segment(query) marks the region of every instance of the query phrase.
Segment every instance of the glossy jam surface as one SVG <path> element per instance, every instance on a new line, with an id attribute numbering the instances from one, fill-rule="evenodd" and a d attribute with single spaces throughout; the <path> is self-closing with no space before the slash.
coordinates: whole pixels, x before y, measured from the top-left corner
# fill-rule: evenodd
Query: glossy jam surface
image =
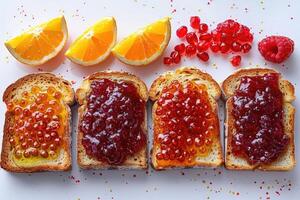
<path id="1" fill-rule="evenodd" d="M 141 99 L 136 88 L 132 83 L 121 81 L 112 81 L 108 79 L 103 79 L 99 80 L 94 80 L 91 84 L 91 91 L 87 98 L 87 111 L 84 113 L 83 118 L 80 123 L 80 129 L 83 133 L 82 143 L 86 151 L 87 155 L 100 161 L 115 165 L 121 164 L 125 161 L 127 157 L 139 152 L 146 144 L 146 135 L 142 128 L 142 124 L 145 118 L 145 101 Z"/>
<path id="2" fill-rule="evenodd" d="M 36 86 L 33 86 L 30 91 L 25 91 L 19 99 L 7 104 L 8 111 L 13 115 L 13 119 L 14 123 L 9 124 L 9 134 L 10 136 L 9 141 L 14 152 L 15 158 L 21 162 L 20 160 L 34 161 L 34 160 L 43 158 L 46 159 L 51 159 L 56 158 L 59 153 L 60 148 L 62 148 L 63 142 L 62 138 L 64 131 L 63 122 L 66 115 L 66 111 L 62 104 L 62 94 L 53 87 L 49 87 L 48 89 L 42 89 Z"/>
<path id="3" fill-rule="evenodd" d="M 234 154 L 246 158 L 250 164 L 264 164 L 269 163 L 277 159 L 286 148 L 290 138 L 284 133 L 283 120 L 283 95 L 279 88 L 279 75 L 275 73 L 271 73 L 263 76 L 243 77 L 238 89 L 233 97 L 233 107 L 232 114 L 235 119 L 235 125 L 236 133 L 234 134 L 231 142 Z"/>
<path id="4" fill-rule="evenodd" d="M 157 106 L 156 113 L 157 119 L 155 127 L 156 131 L 155 130 L 154 140 L 155 146 L 160 146 L 155 155 L 159 166 L 185 166 L 194 165 L 196 156 L 206 156 L 211 150 L 212 142 L 216 135 L 219 129 L 218 124 L 218 117 L 213 111 L 210 104 L 206 87 L 203 85 L 198 85 L 193 82 L 189 82 L 183 85 L 175 80 L 171 84 L 164 88 L 157 102 Z"/>

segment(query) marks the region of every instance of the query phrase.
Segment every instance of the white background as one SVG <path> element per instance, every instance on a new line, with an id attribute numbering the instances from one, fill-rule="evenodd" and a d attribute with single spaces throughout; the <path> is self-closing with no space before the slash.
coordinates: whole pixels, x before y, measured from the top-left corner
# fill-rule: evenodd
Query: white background
<path id="1" fill-rule="evenodd" d="M 300 60 L 300 50 L 298 46 L 300 42 L 299 24 L 300 20 L 300 1 L 259 1 L 231 1 L 227 0 L 211 1 L 168 0 L 146 1 L 139 0 L 105 1 L 53 1 L 8 1 L 0 0 L 0 43 L 31 26 L 62 14 L 66 17 L 70 36 L 67 45 L 86 28 L 104 16 L 115 16 L 118 27 L 118 39 L 159 18 L 171 15 L 173 32 L 170 44 L 165 52 L 169 54 L 174 44 L 179 42 L 175 35 L 176 28 L 183 24 L 188 24 L 190 15 L 199 15 L 202 20 L 215 27 L 216 23 L 232 18 L 252 28 L 254 35 L 253 49 L 249 55 L 243 57 L 242 66 L 268 66 L 278 70 L 296 86 L 296 94 L 299 98 Z M 75 158 L 75 144 L 73 144 L 73 169 L 69 172 L 42 173 L 32 174 L 12 174 L 0 169 L 0 200 L 66 199 L 70 200 L 125 199 L 249 199 L 296 199 L 300 194 L 300 164 L 292 172 L 248 172 L 230 171 L 223 169 L 192 169 L 155 172 L 150 168 L 147 172 L 143 171 L 80 171 L 77 166 Z M 175 69 L 180 66 L 167 67 L 162 64 L 162 57 L 147 67 L 142 68 L 126 66 L 111 56 L 105 62 L 98 66 L 86 68 L 70 63 L 61 53 L 58 57 L 39 68 L 44 71 L 51 71 L 56 74 L 64 76 L 66 79 L 76 81 L 73 88 L 77 88 L 83 77 L 95 71 L 110 69 L 129 71 L 139 76 L 150 86 L 151 82 L 161 73 L 167 70 Z M 295 51 L 284 67 L 265 62 L 258 52 L 256 43 L 265 36 L 265 35 L 279 34 L 291 37 L 295 42 L 296 46 Z M 18 78 L 29 73 L 36 72 L 40 69 L 19 64 L 1 43 L 0 48 L 0 92 L 1 96 L 7 86 Z M 227 56 L 211 56 L 210 62 L 205 64 L 195 59 L 184 60 L 180 65 L 193 65 L 212 74 L 215 79 L 220 82 L 235 70 L 230 64 Z M 296 119 L 296 156 L 298 161 L 300 156 L 299 145 L 300 139 L 298 134 L 300 129 L 298 121 L 299 117 L 297 112 Z M 0 124 L 4 123 L 5 104 L 0 103 Z M 299 109 L 299 101 L 295 100 L 294 105 Z M 152 135 L 151 126 L 151 117 L 148 130 Z M 76 116 L 76 107 L 74 107 L 72 116 Z M 76 133 L 73 129 L 73 139 Z"/>

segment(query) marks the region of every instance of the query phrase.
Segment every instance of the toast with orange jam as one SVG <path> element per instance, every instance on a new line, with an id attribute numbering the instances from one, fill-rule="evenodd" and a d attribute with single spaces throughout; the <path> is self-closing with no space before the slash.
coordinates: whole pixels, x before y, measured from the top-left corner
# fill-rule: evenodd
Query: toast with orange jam
<path id="1" fill-rule="evenodd" d="M 221 95 L 221 90 L 218 84 L 210 75 L 195 68 L 183 67 L 174 71 L 168 72 L 158 77 L 153 83 L 150 89 L 149 96 L 154 103 L 152 111 L 152 115 L 154 126 L 153 147 L 151 153 L 152 166 L 157 170 L 172 168 L 201 167 L 216 167 L 221 165 L 223 161 L 222 149 L 220 139 L 220 132 L 218 112 L 218 106 L 217 102 Z"/>
<path id="2" fill-rule="evenodd" d="M 71 116 L 70 107 L 74 100 L 74 92 L 69 82 L 49 73 L 39 73 L 27 75 L 21 78 L 7 88 L 3 95 L 3 100 L 7 106 L 7 110 L 5 116 L 5 120 L 1 159 L 1 167 L 7 171 L 16 172 L 56 171 L 69 170 L 71 167 L 71 153 L 70 144 L 71 140 L 70 129 Z"/>
<path id="3" fill-rule="evenodd" d="M 104 71 L 95 73 L 87 77 L 82 83 L 80 87 L 76 92 L 76 97 L 79 104 L 78 115 L 77 153 L 77 161 L 80 167 L 86 169 L 144 169 L 148 167 L 147 144 L 147 125 L 146 104 L 148 97 L 148 93 L 146 85 L 137 77 L 131 74 L 124 72 Z"/>
<path id="4" fill-rule="evenodd" d="M 225 165 L 227 169 L 240 170 L 290 170 L 295 166 L 294 133 L 294 127 L 295 109 L 291 103 L 295 100 L 294 86 L 288 81 L 283 79 L 279 73 L 273 69 L 261 68 L 251 68 L 238 71 L 228 77 L 222 84 L 222 88 L 226 102 L 225 145 Z"/>

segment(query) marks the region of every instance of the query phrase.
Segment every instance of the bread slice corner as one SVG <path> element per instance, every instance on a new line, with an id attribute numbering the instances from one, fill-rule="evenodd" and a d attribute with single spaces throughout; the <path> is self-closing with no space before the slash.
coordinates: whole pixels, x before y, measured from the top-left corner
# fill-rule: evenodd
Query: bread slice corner
<path id="1" fill-rule="evenodd" d="M 32 86 L 38 86 L 42 88 L 46 88 L 50 86 L 53 86 L 63 94 L 63 99 L 64 105 L 67 109 L 68 120 L 64 123 L 65 128 L 64 139 L 67 147 L 61 149 L 59 154 L 57 158 L 53 160 L 41 161 L 36 162 L 25 165 L 14 163 L 12 148 L 9 141 L 9 133 L 8 129 L 10 125 L 14 123 L 13 117 L 14 117 L 13 113 L 7 111 L 5 115 L 4 131 L 2 144 L 1 161 L 1 167 L 6 170 L 12 172 L 26 172 L 49 171 L 65 171 L 71 169 L 71 130 L 70 126 L 71 120 L 71 114 L 70 107 L 74 102 L 74 93 L 70 83 L 69 82 L 50 73 L 36 73 L 27 75 L 19 79 L 14 83 L 7 87 L 3 95 L 3 101 L 7 103 L 15 99 L 19 99 L 24 91 L 30 90 Z"/>
<path id="2" fill-rule="evenodd" d="M 137 89 L 140 96 L 146 103 L 148 99 L 148 92 L 147 87 L 144 82 L 134 75 L 126 72 L 111 71 L 107 70 L 108 71 L 97 72 L 91 75 L 84 79 L 80 87 L 76 92 L 76 98 L 79 105 L 78 111 L 77 148 L 77 162 L 81 169 L 148 169 L 148 158 L 147 145 L 133 156 L 127 158 L 123 164 L 119 165 L 111 165 L 107 163 L 102 162 L 88 156 L 82 143 L 83 133 L 79 130 L 79 125 L 86 110 L 87 98 L 90 92 L 90 86 L 93 81 L 105 78 L 113 81 L 117 81 L 122 80 L 134 84 Z M 145 117 L 142 126 L 144 132 L 147 136 L 147 112 L 145 112 Z"/>
<path id="3" fill-rule="evenodd" d="M 284 123 L 284 130 L 286 134 L 290 137 L 290 142 L 286 151 L 276 160 L 270 164 L 266 165 L 251 165 L 243 158 L 237 157 L 232 154 L 231 146 L 230 142 L 232 137 L 235 132 L 234 125 L 234 118 L 231 113 L 233 108 L 232 103 L 232 97 L 239 86 L 241 78 L 244 76 L 251 76 L 264 75 L 270 73 L 279 73 L 273 69 L 265 68 L 248 68 L 239 70 L 234 73 L 227 78 L 222 84 L 223 95 L 226 102 L 226 110 L 225 133 L 225 168 L 233 170 L 252 170 L 275 171 L 285 171 L 292 170 L 296 164 L 295 156 L 294 133 L 295 108 L 291 103 L 295 98 L 294 86 L 288 81 L 280 78 L 279 83 L 279 87 L 283 95 L 284 102 L 283 109 L 284 113 L 283 117 Z"/>
<path id="4" fill-rule="evenodd" d="M 204 84 L 208 91 L 209 96 L 209 100 L 214 112 L 218 115 L 218 101 L 221 95 L 221 91 L 220 87 L 216 81 L 208 74 L 194 67 L 182 67 L 174 71 L 170 71 L 163 74 L 158 77 L 152 84 L 149 91 L 149 95 L 150 99 L 154 102 L 152 110 L 152 116 L 154 127 L 153 129 L 154 135 L 157 130 L 157 118 L 155 112 L 157 108 L 157 101 L 162 93 L 163 88 L 168 85 L 174 80 L 178 80 L 181 84 L 185 84 L 190 81 L 200 85 Z M 178 166 L 162 167 L 158 165 L 156 157 L 156 153 L 159 147 L 155 146 L 153 141 L 153 146 L 151 150 L 151 163 L 154 169 L 158 170 L 162 170 L 170 168 L 188 168 L 211 167 L 217 167 L 223 165 L 223 158 L 222 147 L 220 139 L 220 135 L 219 118 L 218 119 L 217 129 L 218 134 L 213 143 L 211 152 L 206 156 L 196 157 L 196 165 L 187 167 L 185 166 Z"/>

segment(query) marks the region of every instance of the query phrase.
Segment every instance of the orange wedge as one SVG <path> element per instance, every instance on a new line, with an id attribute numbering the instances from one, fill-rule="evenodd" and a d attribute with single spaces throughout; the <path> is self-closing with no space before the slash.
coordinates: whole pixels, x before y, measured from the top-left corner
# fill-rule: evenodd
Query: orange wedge
<path id="1" fill-rule="evenodd" d="M 77 38 L 71 45 L 67 51 L 65 55 L 73 62 L 84 66 L 88 66 L 97 64 L 106 59 L 109 55 L 112 49 L 115 44 L 116 40 L 117 31 L 115 19 L 112 17 L 107 17 L 102 19 L 95 24 L 91 27 L 84 31 L 84 33 Z"/>
<path id="2" fill-rule="evenodd" d="M 9 40 L 5 44 L 10 53 L 19 61 L 25 64 L 36 66 L 36 65 L 40 65 L 46 62 L 57 55 L 63 48 L 67 40 L 68 34 L 66 22 L 64 16 L 60 16 L 49 21 L 36 26 Z"/>
<path id="3" fill-rule="evenodd" d="M 171 29 L 170 22 L 168 17 L 166 17 L 157 21 L 134 33 L 130 35 L 118 43 L 112 50 L 114 54 L 120 61 L 125 63 L 131 65 L 137 66 L 146 65 L 152 62 L 156 59 L 162 54 L 169 42 L 170 38 Z"/>

